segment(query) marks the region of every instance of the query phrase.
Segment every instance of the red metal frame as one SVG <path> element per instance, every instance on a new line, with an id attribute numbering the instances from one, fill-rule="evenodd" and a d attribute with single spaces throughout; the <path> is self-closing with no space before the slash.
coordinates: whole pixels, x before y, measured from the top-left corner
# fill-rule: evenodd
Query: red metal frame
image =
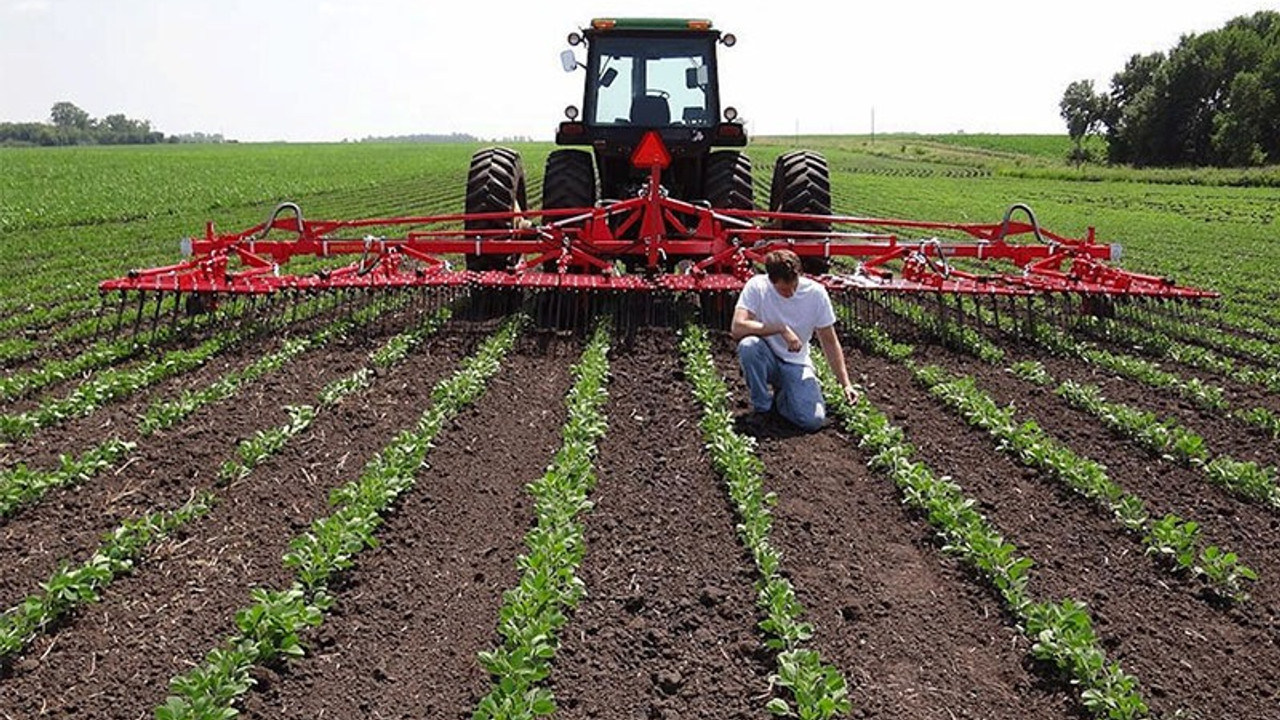
<path id="1" fill-rule="evenodd" d="M 929 222 L 847 216 L 820 216 L 759 211 L 713 209 L 668 197 L 660 185 L 660 166 L 653 166 L 647 188 L 636 197 L 596 207 L 525 213 L 460 214 L 339 221 L 304 221 L 296 205 L 280 206 L 268 221 L 238 233 L 221 234 L 209 223 L 202 238 L 189 240 L 191 259 L 174 265 L 130 272 L 127 276 L 102 282 L 100 290 L 264 294 L 286 289 L 441 286 L 548 288 L 581 291 L 737 291 L 771 249 L 788 248 L 802 256 L 861 258 L 856 271 L 819 277 L 830 290 L 869 289 L 884 291 L 1019 295 L 1066 293 L 1209 299 L 1218 293 L 1179 286 L 1167 279 L 1123 270 L 1106 264 L 1117 255 L 1118 247 L 1097 242 L 1092 227 L 1084 239 L 1065 238 L 1032 224 L 1009 221 L 991 224 Z M 510 271 L 454 271 L 445 256 L 466 254 L 520 256 Z M 305 277 L 283 271 L 295 256 L 361 256 L 355 264 Z M 979 275 L 951 267 L 952 258 L 1009 262 L 1020 270 Z M 782 220 L 829 224 L 840 231 L 808 233 L 777 228 Z M 500 220 L 512 229 L 461 230 L 464 221 Z M 398 237 L 342 237 L 346 233 L 376 230 L 403 233 Z M 287 240 L 266 239 L 272 230 L 295 234 Z M 960 234 L 969 240 L 937 240 L 936 233 Z M 924 238 L 903 239 L 898 232 L 924 233 Z M 555 261 L 557 272 L 544 272 L 543 263 Z M 625 264 L 645 272 L 618 272 Z M 682 259 L 677 272 L 663 271 Z M 529 215 L 539 216 L 541 224 L 529 223 Z M 295 215 L 280 217 L 287 206 Z"/>

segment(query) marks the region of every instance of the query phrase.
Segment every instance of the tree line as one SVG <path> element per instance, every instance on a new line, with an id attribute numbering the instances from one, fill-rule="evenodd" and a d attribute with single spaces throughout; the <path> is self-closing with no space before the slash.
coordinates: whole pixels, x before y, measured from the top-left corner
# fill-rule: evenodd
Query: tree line
<path id="1" fill-rule="evenodd" d="M 1108 161 L 1139 166 L 1244 166 L 1280 163 L 1280 12 L 1264 11 L 1230 20 L 1223 28 L 1204 33 L 1184 35 L 1169 53 L 1135 54 L 1111 80 L 1109 92 L 1096 93 L 1091 80 L 1075 81 L 1068 86 L 1059 107 L 1075 145 L 1073 160 L 1090 159 L 1083 140 L 1105 130 Z"/>
<path id="2" fill-rule="evenodd" d="M 52 105 L 49 123 L 0 123 L 0 144 L 52 146 L 100 144 L 104 145 L 125 144 L 148 144 L 180 141 L 152 128 L 149 121 L 129 118 L 123 114 L 111 114 L 99 119 L 91 117 L 89 113 L 70 102 L 62 101 Z"/>

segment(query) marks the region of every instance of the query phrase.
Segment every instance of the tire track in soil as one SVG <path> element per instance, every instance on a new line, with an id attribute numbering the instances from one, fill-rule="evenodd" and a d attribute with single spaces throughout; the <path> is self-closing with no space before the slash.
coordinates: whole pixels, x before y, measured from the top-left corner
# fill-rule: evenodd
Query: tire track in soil
<path id="1" fill-rule="evenodd" d="M 477 652 L 494 647 L 502 592 L 518 583 L 517 555 L 524 551 L 523 539 L 533 522 L 533 505 L 523 487 L 542 473 L 561 442 L 560 432 L 566 416 L 562 402 L 570 386 L 569 368 L 579 358 L 581 343 L 553 343 L 543 351 L 533 351 L 533 341 L 524 339 L 519 354 L 511 354 L 483 397 L 440 435 L 415 488 L 378 533 L 382 546 L 364 554 L 335 594 L 339 603 L 320 629 L 304 639 L 311 656 L 281 670 L 258 671 L 259 686 L 244 699 L 244 718 L 469 718 L 473 707 L 488 689 L 490 678 L 477 661 Z"/>
<path id="2" fill-rule="evenodd" d="M 291 363 L 247 386 L 236 397 L 203 407 L 178 426 L 146 438 L 137 437 L 136 422 L 151 400 L 147 398 L 110 411 L 115 418 L 86 430 L 93 445 L 127 428 L 121 435 L 139 444 L 122 467 L 105 469 L 80 486 L 52 490 L 46 497 L 0 524 L 0 566 L 10 569 L 0 580 L 0 607 L 6 608 L 21 600 L 50 575 L 59 560 L 84 561 L 98 545 L 100 537 L 127 519 L 161 508 L 175 507 L 187 499 L 193 487 L 211 487 L 222 461 L 230 458 L 237 442 L 262 429 L 274 427 L 288 420 L 285 405 L 315 404 L 318 391 L 327 383 L 366 365 L 368 353 L 384 339 L 357 336 L 299 356 Z M 185 388 L 198 389 L 220 376 L 227 368 L 203 368 L 181 383 Z M 254 360 L 259 343 L 241 350 L 243 364 Z M 169 386 L 162 397 L 177 398 L 182 389 Z"/>
<path id="3" fill-rule="evenodd" d="M 280 561 L 291 538 L 305 530 L 313 519 L 329 514 L 328 492 L 357 475 L 368 460 L 401 430 L 415 422 L 428 402 L 433 382 L 451 372 L 479 338 L 467 333 L 449 333 L 447 327 L 362 395 L 318 416 L 311 428 L 247 478 L 225 490 L 212 513 L 187 528 L 180 538 L 160 544 L 136 575 L 119 578 L 100 603 L 88 607 L 51 636 L 40 637 L 0 682 L 5 687 L 0 712 L 19 717 L 145 718 L 165 698 L 170 677 L 191 668 L 233 631 L 233 612 L 247 604 L 253 587 L 287 587 L 293 578 Z M 193 457 L 180 476 L 187 477 L 211 468 L 208 458 Z"/>
<path id="4" fill-rule="evenodd" d="M 1240 555 L 1242 561 L 1258 572 L 1261 578 L 1249 588 L 1253 600 L 1240 607 L 1239 614 L 1265 636 L 1268 628 L 1280 627 L 1280 515 L 1252 501 L 1241 499 L 1210 483 L 1203 472 L 1152 457 L 1147 451 L 1112 433 L 1094 416 L 1071 407 L 1050 390 L 1028 385 L 1001 370 L 932 346 L 926 350 L 922 360 L 943 365 L 954 373 L 971 375 L 1001 405 L 1015 404 L 1021 417 L 1031 418 L 1076 452 L 1106 466 L 1109 476 L 1126 490 L 1144 499 L 1154 518 L 1172 512 L 1199 523 L 1206 544 L 1216 544 Z"/>
<path id="5" fill-rule="evenodd" d="M 588 592 L 562 634 L 563 645 L 550 676 L 561 718 L 760 718 L 773 664 L 755 627 L 760 618 L 754 606 L 756 570 L 750 557 L 736 540 L 735 519 L 724 487 L 703 451 L 698 421 L 700 413 L 682 376 L 675 333 L 668 330 L 641 331 L 633 346 L 611 361 L 609 429 L 599 447 L 597 487 L 591 496 L 596 505 L 586 520 L 586 554 L 579 572 Z"/>
<path id="6" fill-rule="evenodd" d="M 1030 589 L 1035 598 L 1054 600 L 1072 598 L 1088 603 L 1107 656 L 1139 679 L 1141 691 L 1156 717 L 1187 708 L 1204 718 L 1230 717 L 1234 720 L 1270 720 L 1280 699 L 1280 653 L 1272 631 L 1260 635 L 1239 612 L 1217 609 L 1197 596 L 1198 587 L 1161 571 L 1143 552 L 1143 546 L 1087 500 L 998 453 L 991 438 L 954 417 L 915 385 L 906 368 L 852 349 L 848 356 L 854 377 L 861 375 L 872 401 L 905 430 L 919 457 L 939 473 L 952 476 L 1000 531 L 1035 562 Z"/>
<path id="7" fill-rule="evenodd" d="M 766 489 L 778 493 L 773 538 L 784 555 L 783 565 L 816 630 L 811 646 L 847 674 L 856 718 L 942 718 L 1074 718 L 1075 703 L 1070 690 L 1033 673 L 1028 642 L 1011 623 L 993 592 L 954 558 L 942 554 L 930 525 L 904 508 L 898 491 L 890 480 L 868 469 L 854 439 L 831 427 L 812 435 L 777 426 L 758 437 L 758 452 L 766 470 Z M 738 400 L 748 396 L 731 344 L 722 343 L 716 361 Z M 856 353 L 849 353 L 850 367 L 859 368 Z"/>

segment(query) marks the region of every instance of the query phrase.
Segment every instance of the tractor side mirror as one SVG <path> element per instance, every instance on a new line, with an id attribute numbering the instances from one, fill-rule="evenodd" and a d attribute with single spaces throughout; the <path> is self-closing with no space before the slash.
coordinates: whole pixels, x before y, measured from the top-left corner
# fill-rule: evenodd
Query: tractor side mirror
<path id="1" fill-rule="evenodd" d="M 574 53 L 571 49 L 565 49 L 560 56 L 562 66 L 566 72 L 573 72 L 578 68 L 579 64 Z"/>
<path id="2" fill-rule="evenodd" d="M 606 88 L 610 87 L 618 75 L 618 71 L 614 68 L 608 68 L 601 77 L 600 81 L 600 85 Z"/>
<path id="3" fill-rule="evenodd" d="M 706 65 L 686 69 L 685 73 L 687 89 L 705 88 L 709 83 L 709 72 Z"/>

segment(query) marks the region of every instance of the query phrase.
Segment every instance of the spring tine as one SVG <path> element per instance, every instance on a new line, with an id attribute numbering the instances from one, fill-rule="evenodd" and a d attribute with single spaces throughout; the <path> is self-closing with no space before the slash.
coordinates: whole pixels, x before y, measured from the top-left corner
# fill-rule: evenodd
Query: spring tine
<path id="1" fill-rule="evenodd" d="M 140 291 L 138 294 L 138 305 L 133 327 L 133 336 L 136 341 L 139 334 L 138 330 L 142 319 L 146 297 L 146 293 Z"/>
<path id="2" fill-rule="evenodd" d="M 157 328 L 159 321 L 161 310 L 165 297 L 165 292 L 158 293 L 154 312 L 151 320 L 150 337 L 149 342 L 154 343 L 156 339 Z"/>

